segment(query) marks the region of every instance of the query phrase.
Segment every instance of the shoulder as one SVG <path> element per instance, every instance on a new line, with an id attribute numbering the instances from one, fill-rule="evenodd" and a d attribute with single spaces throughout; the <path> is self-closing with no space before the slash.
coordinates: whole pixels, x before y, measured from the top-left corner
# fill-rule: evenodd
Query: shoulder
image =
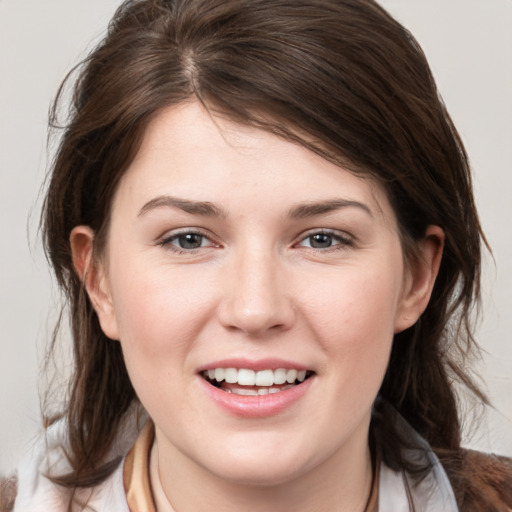
<path id="1" fill-rule="evenodd" d="M 15 500 L 17 492 L 17 481 L 16 477 L 10 477 L 8 478 L 0 478 L 0 512 L 9 512 L 13 510 Z"/>
<path id="2" fill-rule="evenodd" d="M 464 450 L 462 454 L 462 468 L 464 477 L 462 481 L 463 489 L 459 489 L 460 509 L 469 512 L 475 511 L 496 512 L 512 512 L 512 459 L 491 454 L 486 454 L 471 450 Z"/>
<path id="3" fill-rule="evenodd" d="M 107 456 L 117 464 L 111 473 L 95 485 L 77 488 L 58 485 L 54 478 L 60 475 L 67 475 L 72 469 L 67 455 L 69 446 L 66 422 L 60 420 L 47 428 L 30 443 L 25 454 L 17 466 L 17 481 L 2 481 L 2 495 L 0 501 L 0 512 L 37 512 L 43 511 L 64 512 L 70 509 L 82 510 L 80 503 L 87 503 L 91 510 L 111 510 L 127 512 L 122 473 L 124 457 L 133 443 L 134 432 L 123 425 L 123 429 L 116 438 L 111 453 Z"/>

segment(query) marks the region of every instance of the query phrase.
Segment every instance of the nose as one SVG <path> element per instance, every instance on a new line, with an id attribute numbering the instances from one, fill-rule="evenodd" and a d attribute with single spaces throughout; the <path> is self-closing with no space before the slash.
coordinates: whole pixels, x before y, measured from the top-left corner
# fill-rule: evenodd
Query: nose
<path id="1" fill-rule="evenodd" d="M 235 261 L 231 261 L 229 270 L 224 277 L 223 283 L 224 293 L 219 309 L 220 321 L 224 327 L 254 336 L 261 336 L 267 333 L 287 330 L 293 325 L 295 318 L 295 312 L 291 296 L 288 292 L 286 275 L 277 255 L 265 254 L 261 251 L 256 254 L 246 252 L 235 257 Z"/>

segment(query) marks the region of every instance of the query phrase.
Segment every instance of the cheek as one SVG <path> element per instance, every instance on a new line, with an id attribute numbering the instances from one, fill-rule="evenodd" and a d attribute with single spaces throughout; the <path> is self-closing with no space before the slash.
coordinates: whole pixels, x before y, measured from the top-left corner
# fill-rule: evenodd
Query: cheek
<path id="1" fill-rule="evenodd" d="M 198 286 L 199 282 L 205 282 L 199 275 L 193 279 L 184 271 L 177 272 L 170 268 L 147 265 L 143 268 L 133 264 L 133 272 L 130 265 L 125 265 L 124 272 L 112 275 L 112 297 L 121 340 L 132 343 L 148 340 L 158 344 L 158 340 L 166 346 L 173 344 L 179 345 L 184 337 L 188 337 L 191 329 L 197 328 L 198 320 L 198 312 L 207 308 L 211 295 L 208 291 L 208 285 Z"/>
<path id="2" fill-rule="evenodd" d="M 401 285 L 401 277 L 398 272 L 393 275 L 383 275 L 370 266 L 360 270 L 345 269 L 333 272 L 324 278 L 304 282 L 304 286 L 298 295 L 308 299 L 302 301 L 311 325 L 315 326 L 326 334 L 351 339 L 354 344 L 365 346 L 380 337 L 393 337 L 395 319 L 399 305 Z"/>
<path id="3" fill-rule="evenodd" d="M 309 300 L 304 305 L 305 317 L 314 337 L 323 345 L 323 350 L 329 355 L 327 364 L 334 379 L 345 397 L 355 397 L 357 402 L 363 393 L 372 401 L 379 388 L 387 366 L 394 335 L 395 319 L 399 302 L 401 281 L 399 274 L 392 276 L 370 270 L 359 272 L 349 272 L 345 275 L 338 274 L 325 282 L 323 288 L 314 287 L 315 293 L 309 293 Z"/>
<path id="4" fill-rule="evenodd" d="M 170 421 L 170 416 L 179 417 L 179 411 L 186 405 L 189 391 L 185 381 L 180 380 L 181 375 L 193 369 L 188 357 L 192 351 L 202 327 L 199 312 L 209 309 L 208 296 L 203 287 L 202 292 L 195 286 L 191 286 L 186 276 L 158 271 L 141 271 L 126 272 L 112 275 L 112 296 L 123 354 L 130 379 L 141 402 L 156 417 L 164 416 L 166 421 Z M 174 405 L 162 411 L 162 404 L 170 404 Z"/>
<path id="5" fill-rule="evenodd" d="M 188 357 L 193 350 L 205 321 L 212 306 L 212 297 L 207 283 L 200 279 L 193 280 L 186 272 L 172 272 L 170 267 L 157 267 L 133 268 L 129 265 L 123 265 L 123 271 L 112 275 L 112 294 L 120 341 L 129 375 L 141 400 L 157 401 L 161 399 L 171 377 L 185 371 L 192 370 Z"/>

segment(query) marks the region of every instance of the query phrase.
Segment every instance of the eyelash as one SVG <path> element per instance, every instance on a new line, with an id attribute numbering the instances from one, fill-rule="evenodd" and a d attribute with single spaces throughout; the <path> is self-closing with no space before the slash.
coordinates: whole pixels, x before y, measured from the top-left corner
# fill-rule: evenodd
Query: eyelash
<path id="1" fill-rule="evenodd" d="M 202 245 L 196 248 L 191 248 L 187 249 L 178 247 L 172 244 L 181 237 L 190 236 L 190 235 L 194 236 L 201 237 L 203 242 L 205 238 L 211 242 L 207 247 L 220 247 L 216 243 L 212 241 L 211 237 L 207 234 L 199 230 L 190 229 L 179 232 L 173 234 L 165 237 L 158 241 L 157 245 L 178 254 L 193 254 L 203 247 Z"/>
<path id="2" fill-rule="evenodd" d="M 300 240 L 294 246 L 300 246 L 300 244 L 313 237 L 319 235 L 323 235 L 329 237 L 336 242 L 335 244 L 325 248 L 317 248 L 309 246 L 310 247 L 305 246 L 306 249 L 316 251 L 327 252 L 341 250 L 354 245 L 354 239 L 348 235 L 340 233 L 341 232 L 325 229 L 321 229 L 317 230 L 314 230 L 302 235 Z"/>
<path id="3" fill-rule="evenodd" d="M 199 230 L 185 230 L 165 237 L 156 244 L 178 254 L 193 254 L 203 247 L 220 247 L 214 242 L 209 235 Z M 293 247 L 301 247 L 302 243 L 315 236 L 321 235 L 330 238 L 332 242 L 337 242 L 327 247 L 320 247 L 302 246 L 308 250 L 326 252 L 341 250 L 354 245 L 353 239 L 349 236 L 336 231 L 325 229 L 319 229 L 303 234 L 298 242 L 293 245 Z M 173 245 L 173 242 L 178 240 L 181 237 L 194 236 L 201 237 L 201 246 L 187 249 Z M 202 246 L 202 244 L 205 239 L 209 241 L 210 245 L 206 246 Z"/>

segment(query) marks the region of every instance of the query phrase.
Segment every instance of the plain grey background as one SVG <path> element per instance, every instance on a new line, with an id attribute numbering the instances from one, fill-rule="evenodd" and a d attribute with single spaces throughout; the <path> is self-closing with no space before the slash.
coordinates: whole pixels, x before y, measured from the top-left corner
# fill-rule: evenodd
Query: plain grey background
<path id="1" fill-rule="evenodd" d="M 40 191 L 47 167 L 46 134 L 47 113 L 50 101 L 65 74 L 102 34 L 119 0 L 0 0 L 0 473 L 8 473 L 35 434 L 41 429 L 38 392 L 38 368 L 58 310 L 58 294 L 51 282 L 37 230 L 41 196 Z M 512 455 L 512 124 L 512 1 L 503 0 L 381 0 L 382 4 L 416 36 L 429 59 L 441 93 L 466 145 L 474 170 L 475 191 L 483 225 L 494 253 L 494 262 L 487 254 L 485 258 L 483 296 L 483 320 L 477 336 L 486 352 L 479 369 L 494 406 L 472 438 L 465 439 L 470 446 Z"/>

